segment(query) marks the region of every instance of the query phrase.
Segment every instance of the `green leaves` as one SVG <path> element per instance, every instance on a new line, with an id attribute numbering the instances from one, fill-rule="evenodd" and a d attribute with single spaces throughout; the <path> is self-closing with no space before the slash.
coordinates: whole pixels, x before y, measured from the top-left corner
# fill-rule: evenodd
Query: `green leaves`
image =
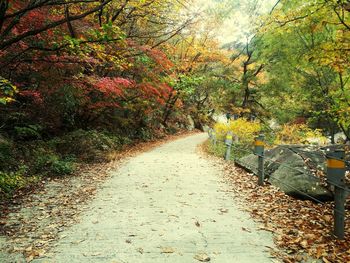
<path id="1" fill-rule="evenodd" d="M 197 88 L 203 83 L 204 79 L 204 77 L 202 76 L 184 75 L 180 75 L 179 77 L 179 81 L 176 83 L 175 88 L 177 90 L 182 91 L 180 92 L 187 94 L 185 95 L 190 95 L 194 93 Z"/>
<path id="2" fill-rule="evenodd" d="M 259 59 L 266 63 L 267 81 L 263 87 L 264 93 L 262 101 L 264 105 L 271 109 L 272 115 L 281 121 L 289 121 L 299 116 L 306 116 L 315 128 L 324 128 L 330 132 L 334 131 L 334 122 L 340 126 L 345 117 L 342 113 L 350 101 L 346 94 L 350 94 L 350 86 L 347 80 L 350 76 L 347 44 L 345 40 L 350 34 L 349 30 L 344 31 L 344 25 L 339 24 L 339 20 L 334 9 L 340 8 L 335 1 L 327 1 L 326 5 L 324 1 L 307 1 L 302 5 L 297 1 L 281 2 L 280 8 L 276 9 L 267 22 L 267 26 L 261 30 L 262 41 L 258 43 Z"/>
<path id="3" fill-rule="evenodd" d="M 90 40 L 95 40 L 112 41 L 123 40 L 126 38 L 126 34 L 117 26 L 111 22 L 109 22 L 104 24 L 103 24 L 101 28 L 94 29 L 91 31 L 91 35 L 92 39 Z"/>

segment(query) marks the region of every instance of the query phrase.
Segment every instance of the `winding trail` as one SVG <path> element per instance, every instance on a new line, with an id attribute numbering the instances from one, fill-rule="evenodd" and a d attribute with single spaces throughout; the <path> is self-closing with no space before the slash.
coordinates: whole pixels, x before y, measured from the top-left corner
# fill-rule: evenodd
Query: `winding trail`
<path id="1" fill-rule="evenodd" d="M 259 231 L 247 213 L 240 211 L 235 204 L 228 187 L 224 182 L 219 168 L 215 163 L 201 157 L 195 148 L 207 138 L 207 134 L 196 134 L 163 145 L 155 149 L 127 160 L 102 186 L 95 197 L 82 214 L 79 223 L 61 233 L 60 239 L 47 257 L 35 260 L 32 262 L 86 262 L 143 263 L 174 262 L 181 263 L 206 261 L 222 263 L 247 262 L 272 262 L 267 249 L 273 245 L 270 233 Z"/>

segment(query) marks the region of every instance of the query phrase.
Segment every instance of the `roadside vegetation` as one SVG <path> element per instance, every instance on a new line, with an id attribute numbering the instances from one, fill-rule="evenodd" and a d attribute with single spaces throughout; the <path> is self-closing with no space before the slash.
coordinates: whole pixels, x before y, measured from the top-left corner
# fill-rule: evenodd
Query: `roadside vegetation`
<path id="1" fill-rule="evenodd" d="M 254 121 L 250 121 L 245 118 L 239 118 L 235 120 L 230 120 L 228 123 L 220 122 L 213 124 L 213 131 L 215 131 L 215 136 L 217 141 L 216 145 L 208 143 L 207 147 L 209 152 L 219 157 L 225 156 L 226 146 L 224 143 L 227 133 L 232 131 L 233 137 L 233 142 L 232 146 L 233 150 L 232 159 L 236 159 L 253 153 L 253 145 L 255 137 L 261 134 L 265 136 L 266 149 L 270 149 L 278 145 L 290 144 L 305 145 L 316 145 L 323 146 L 330 142 L 323 134 L 322 130 L 316 129 L 312 129 L 305 124 L 285 124 L 272 130 L 269 126 L 262 123 L 258 120 Z"/>
<path id="2" fill-rule="evenodd" d="M 201 24 L 197 13 L 190 10 L 185 1 L 152 0 L 142 1 L 128 0 L 124 1 L 98 0 L 85 3 L 78 1 L 1 1 L 0 10 L 0 199 L 9 197 L 17 190 L 29 186 L 47 176 L 62 176 L 72 174 L 80 164 L 107 161 L 125 146 L 144 141 L 155 140 L 182 130 L 201 128 L 209 121 L 208 113 L 212 108 L 218 91 L 223 85 L 216 73 L 223 69 L 223 61 L 228 59 L 225 51 L 220 49 L 218 43 L 206 35 L 208 31 L 206 24 Z M 198 32 L 200 37 L 193 37 L 193 32 Z M 209 67 L 215 72 L 207 72 Z M 197 31 L 203 25 L 202 32 Z"/>
<path id="3" fill-rule="evenodd" d="M 41 177 L 70 175 L 82 163 L 106 161 L 124 146 L 143 140 L 153 140 L 184 129 L 202 128 L 212 122 L 212 116 L 229 113 L 240 118 L 228 127 L 216 127 L 220 135 L 230 129 L 239 135 L 242 149 L 249 147 L 253 136 L 259 132 L 265 132 L 268 143 L 303 143 L 313 136 L 324 142 L 327 135 L 334 144 L 336 134 L 341 132 L 346 140 L 350 140 L 350 82 L 348 37 L 349 38 L 350 10 L 347 1 L 303 1 L 277 1 L 270 6 L 268 12 L 261 10 L 266 1 L 216 1 L 208 5 L 196 0 L 183 1 L 155 0 L 135 1 L 95 0 L 86 2 L 49 0 L 41 1 L 5 1 L 0 4 L 0 182 L 1 198 L 9 196 L 16 190 L 39 181 Z M 247 14 L 245 29 L 236 40 L 218 41 L 218 29 L 235 16 L 237 11 Z M 274 135 L 268 129 L 271 120 L 281 127 Z M 249 123 L 245 120 L 256 119 L 260 122 Z"/>

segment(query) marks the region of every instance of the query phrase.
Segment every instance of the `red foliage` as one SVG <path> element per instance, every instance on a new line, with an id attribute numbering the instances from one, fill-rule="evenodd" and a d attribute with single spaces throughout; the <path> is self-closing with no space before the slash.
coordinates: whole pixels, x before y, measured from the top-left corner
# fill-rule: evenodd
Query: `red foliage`
<path id="1" fill-rule="evenodd" d="M 159 49 L 154 49 L 148 46 L 142 46 L 141 45 L 140 50 L 144 52 L 154 61 L 157 66 L 155 69 L 156 72 L 170 71 L 170 70 L 174 65 L 168 58 L 164 52 Z"/>
<path id="2" fill-rule="evenodd" d="M 134 84 L 134 82 L 127 79 L 121 78 L 113 78 L 105 77 L 103 78 L 99 78 L 94 85 L 96 88 L 106 96 L 109 97 L 109 96 L 124 97 L 124 89 L 132 87 Z"/>
<path id="3" fill-rule="evenodd" d="M 295 124 L 306 124 L 307 123 L 307 119 L 304 117 L 298 117 L 290 123 Z"/>
<path id="4" fill-rule="evenodd" d="M 20 96 L 28 100 L 33 103 L 38 104 L 42 104 L 43 102 L 42 94 L 39 91 L 23 90 L 19 92 L 19 96 Z"/>
<path id="5" fill-rule="evenodd" d="M 162 96 L 167 98 L 167 97 L 174 92 L 174 89 L 167 84 L 164 83 L 160 85 L 161 89 Z"/>
<path id="6" fill-rule="evenodd" d="M 44 6 L 42 7 L 36 8 L 27 12 L 20 18 L 20 22 L 13 27 L 12 32 L 14 35 L 21 34 L 27 32 L 31 30 L 40 28 L 52 21 L 57 20 L 64 17 L 61 15 L 57 15 L 57 12 L 52 12 L 55 7 L 49 6 Z M 11 3 L 8 14 L 14 13 L 24 9 L 28 6 L 28 1 L 12 1 L 15 3 Z M 5 27 L 12 22 L 9 18 L 5 23 Z M 49 34 L 52 34 L 53 30 L 50 30 Z"/>
<path id="7" fill-rule="evenodd" d="M 120 108 L 120 105 L 118 103 L 114 102 L 108 102 L 98 101 L 100 102 L 93 103 L 89 105 L 88 106 L 89 109 L 94 109 L 111 108 Z"/>
<path id="8" fill-rule="evenodd" d="M 142 83 L 138 85 L 138 86 L 143 93 L 144 97 L 148 98 L 151 97 L 160 97 L 161 95 L 157 88 L 151 83 Z"/>
<path id="9" fill-rule="evenodd" d="M 149 100 L 153 99 L 156 103 L 160 105 L 164 105 L 169 97 L 174 91 L 173 90 L 168 84 L 163 83 L 157 84 L 159 83 L 151 83 L 147 82 L 145 83 L 141 83 L 137 86 L 142 93 L 143 97 Z"/>
<path id="10" fill-rule="evenodd" d="M 10 72 L 13 80 L 27 84 L 19 86 L 34 87 L 40 91 L 23 90 L 18 95 L 24 103 L 30 102 L 32 106 L 46 103 L 45 107 L 50 108 L 53 115 L 61 113 L 54 108 L 60 109 L 62 103 L 55 105 L 55 96 L 65 99 L 64 96 L 75 96 L 75 101 L 79 107 L 79 114 L 93 115 L 104 114 L 110 109 L 121 108 L 136 116 L 143 116 L 153 112 L 159 116 L 170 96 L 177 92 L 163 81 L 174 73 L 173 64 L 164 51 L 160 49 L 141 44 L 129 39 L 121 41 L 97 43 L 98 41 L 86 43 L 91 37 L 91 29 L 100 28 L 94 16 L 92 15 L 72 22 L 77 39 L 71 41 L 69 29 L 66 24 L 24 38 L 0 51 L 0 66 L 2 75 L 6 75 Z M 64 5 L 56 4 L 36 8 L 23 14 L 19 21 L 4 38 L 5 41 L 29 31 L 35 30 L 65 17 Z M 12 20 L 11 15 L 26 8 L 29 2 L 24 0 L 12 1 L 6 15 L 10 17 L 4 21 L 3 29 L 10 25 Z M 82 13 L 96 4 L 70 4 L 71 15 Z M 104 76 L 122 76 L 132 76 L 133 80 L 121 77 L 100 77 Z M 143 60 L 136 54 L 142 53 Z M 98 72 L 99 76 L 93 75 L 93 72 Z M 43 106 L 33 107 L 41 110 Z M 118 59 L 112 60 L 113 56 Z"/>

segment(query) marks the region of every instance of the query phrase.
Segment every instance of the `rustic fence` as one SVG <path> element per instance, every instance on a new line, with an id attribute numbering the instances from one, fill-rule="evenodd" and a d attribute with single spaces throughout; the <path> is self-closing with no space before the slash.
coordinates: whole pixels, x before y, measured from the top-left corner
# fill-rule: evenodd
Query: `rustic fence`
<path id="1" fill-rule="evenodd" d="M 327 152 L 326 157 L 326 181 L 329 187 L 333 189 L 334 197 L 334 235 L 339 239 L 344 239 L 345 235 L 345 223 L 346 213 L 345 208 L 346 198 L 350 191 L 345 182 L 346 163 L 345 158 L 345 151 L 343 146 L 340 146 L 340 148 L 336 150 Z M 214 146 L 223 145 L 225 149 L 224 159 L 228 161 L 232 159 L 236 162 L 235 154 L 242 151 L 246 154 L 253 154 L 258 157 L 257 164 L 258 168 L 256 174 L 258 178 L 257 184 L 262 187 L 266 182 L 265 178 L 264 163 L 267 160 L 273 163 L 276 163 L 282 165 L 286 168 L 304 173 L 306 172 L 299 169 L 277 161 L 265 156 L 265 148 L 266 144 L 264 135 L 260 135 L 254 138 L 254 143 L 251 150 L 243 149 L 242 148 L 238 149 L 235 146 L 239 140 L 237 136 L 231 132 L 227 133 L 224 140 L 218 140 L 215 130 L 211 129 L 208 131 L 211 144 Z M 275 177 L 274 180 L 279 181 L 279 183 L 297 191 L 301 194 L 318 203 L 324 204 L 324 202 L 299 189 L 297 189 L 291 185 Z M 306 174 L 309 176 L 319 180 L 320 178 L 310 174 Z"/>

